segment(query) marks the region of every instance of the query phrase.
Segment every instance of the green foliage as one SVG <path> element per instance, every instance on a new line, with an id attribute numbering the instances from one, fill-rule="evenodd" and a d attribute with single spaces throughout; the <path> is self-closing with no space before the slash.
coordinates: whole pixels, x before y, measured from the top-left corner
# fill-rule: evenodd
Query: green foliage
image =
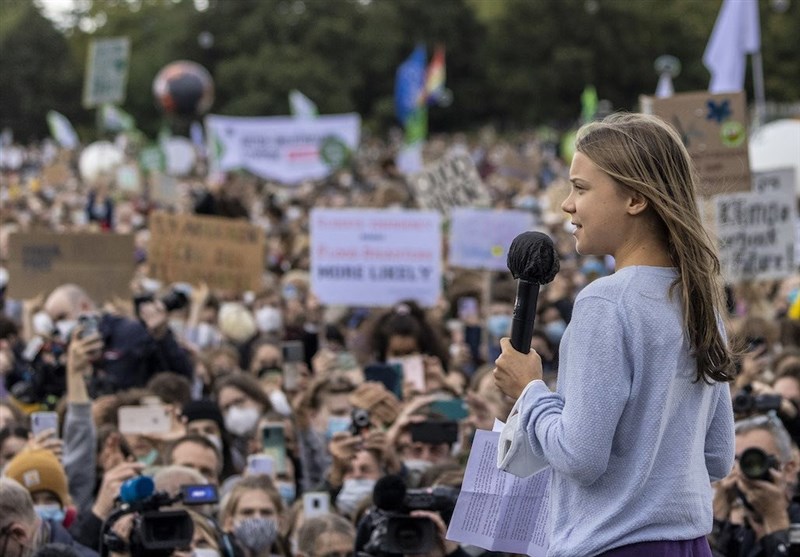
<path id="1" fill-rule="evenodd" d="M 0 125 L 11 125 L 19 138 L 45 135 L 44 114 L 51 108 L 65 113 L 79 128 L 93 125 L 94 113 L 80 108 L 82 79 L 89 42 L 96 37 L 129 36 L 133 48 L 125 108 L 151 137 L 166 122 L 153 101 L 151 86 L 157 71 L 178 58 L 196 61 L 211 71 L 217 89 L 213 113 L 236 115 L 288 115 L 288 91 L 298 88 L 318 105 L 321 113 L 359 112 L 370 129 L 381 133 L 394 124 L 393 88 L 396 69 L 419 42 L 427 46 L 429 56 L 438 43 L 446 46 L 448 88 L 453 92 L 453 104 L 449 108 L 430 107 L 428 124 L 432 132 L 471 129 L 490 122 L 506 128 L 546 124 L 567 128 L 579 118 L 581 92 L 587 84 L 594 84 L 601 99 L 609 99 L 616 109 L 635 109 L 639 94 L 652 94 L 658 81 L 652 63 L 662 53 L 680 58 L 684 69 L 674 81 L 676 91 L 702 90 L 708 85 L 708 73 L 700 60 L 722 1 L 676 0 L 283 0 L 88 0 L 77 3 L 68 28 L 61 34 L 33 8 L 33 0 L 0 0 L 0 66 L 5 84 L 0 90 Z M 800 97 L 800 33 L 800 0 L 792 0 L 786 13 L 777 13 L 768 1 L 760 1 L 764 68 L 768 100 L 797 101 Z M 213 37 L 213 43 L 200 44 L 200 34 Z M 80 30 L 97 27 L 92 34 Z M 752 97 L 749 73 L 747 87 Z"/>

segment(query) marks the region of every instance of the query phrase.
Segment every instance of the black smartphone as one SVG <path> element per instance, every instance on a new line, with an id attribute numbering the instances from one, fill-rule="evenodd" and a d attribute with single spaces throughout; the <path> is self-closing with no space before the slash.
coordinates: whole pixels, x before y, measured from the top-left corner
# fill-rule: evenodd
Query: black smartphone
<path id="1" fill-rule="evenodd" d="M 420 442 L 430 444 L 440 444 L 444 443 L 451 444 L 455 443 L 458 439 L 458 422 L 452 421 L 424 421 L 426 422 L 413 423 L 409 425 L 409 430 L 413 442 Z"/>
<path id="2" fill-rule="evenodd" d="M 386 388 L 402 401 L 402 369 L 400 365 L 394 364 L 388 364 L 374 363 L 366 366 L 364 370 L 365 381 L 374 381 L 382 383 Z"/>

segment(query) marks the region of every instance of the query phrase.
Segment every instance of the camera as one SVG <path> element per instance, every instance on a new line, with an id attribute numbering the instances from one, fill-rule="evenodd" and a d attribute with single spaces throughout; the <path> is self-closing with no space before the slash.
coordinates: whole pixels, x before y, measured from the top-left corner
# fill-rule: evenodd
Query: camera
<path id="1" fill-rule="evenodd" d="M 351 414 L 351 422 L 350 431 L 353 436 L 357 436 L 367 430 L 371 427 L 370 416 L 367 410 L 359 408 L 353 408 Z"/>
<path id="2" fill-rule="evenodd" d="M 438 535 L 435 524 L 428 518 L 410 516 L 410 512 L 416 510 L 426 510 L 440 513 L 445 523 L 449 523 L 459 494 L 459 489 L 447 486 L 436 486 L 429 488 L 407 490 L 404 481 L 398 476 L 384 476 L 376 484 L 373 496 L 376 508 L 363 519 L 365 527 L 371 530 L 368 542 L 363 547 L 363 553 L 379 557 L 394 554 L 412 554 L 427 553 L 436 546 Z"/>
<path id="3" fill-rule="evenodd" d="M 769 469 L 778 469 L 779 463 L 775 456 L 769 455 L 761 449 L 754 447 L 744 450 L 739 458 L 739 465 L 742 472 L 748 479 L 755 480 L 762 480 L 772 482 L 772 477 Z"/>
<path id="4" fill-rule="evenodd" d="M 185 288 L 174 286 L 171 290 L 160 299 L 168 313 L 186 307 L 189 302 L 189 294 Z M 138 315 L 141 304 L 155 301 L 155 295 L 148 293 L 135 295 L 133 300 L 136 313 Z"/>
<path id="5" fill-rule="evenodd" d="M 218 502 L 218 495 L 215 485 L 183 485 L 179 494 L 173 497 L 163 491 L 155 492 L 153 480 L 147 476 L 139 476 L 122 483 L 118 500 L 122 505 L 107 518 L 101 537 L 101 555 L 107 555 L 108 550 L 116 552 L 127 552 L 133 557 L 168 557 L 177 549 L 191 545 L 194 533 L 194 525 L 188 512 L 182 509 L 161 509 L 179 503 L 186 505 L 206 505 Z M 132 529 L 127 543 L 112 532 L 111 528 L 116 521 L 127 514 L 135 514 Z"/>
<path id="6" fill-rule="evenodd" d="M 781 396 L 771 394 L 753 395 L 751 386 L 747 385 L 732 400 L 734 414 L 739 415 L 744 415 L 756 413 L 764 413 L 772 410 L 779 411 L 781 404 Z"/>

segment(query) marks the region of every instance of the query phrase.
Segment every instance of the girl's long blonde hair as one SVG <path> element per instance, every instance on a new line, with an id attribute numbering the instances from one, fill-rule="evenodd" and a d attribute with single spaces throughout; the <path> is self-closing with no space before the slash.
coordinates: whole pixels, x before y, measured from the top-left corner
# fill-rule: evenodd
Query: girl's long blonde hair
<path id="1" fill-rule="evenodd" d="M 585 125 L 578 132 L 576 149 L 613 178 L 622 186 L 643 196 L 660 220 L 667 237 L 669 255 L 679 274 L 670 291 L 680 290 L 686 334 L 697 363 L 696 379 L 706 382 L 733 380 L 733 356 L 718 325 L 725 309 L 720 273 L 720 264 L 715 245 L 702 224 L 695 195 L 697 179 L 690 157 L 676 131 L 660 119 L 642 114 L 614 114 L 602 120 Z"/>

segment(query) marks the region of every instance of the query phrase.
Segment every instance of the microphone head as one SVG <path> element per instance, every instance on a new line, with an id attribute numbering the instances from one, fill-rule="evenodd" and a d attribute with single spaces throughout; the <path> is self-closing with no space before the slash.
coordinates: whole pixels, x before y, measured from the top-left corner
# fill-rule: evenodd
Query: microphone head
<path id="1" fill-rule="evenodd" d="M 137 476 L 127 480 L 121 485 L 120 489 L 119 498 L 121 502 L 129 504 L 144 500 L 155 492 L 155 484 L 151 477 L 147 476 Z"/>
<path id="2" fill-rule="evenodd" d="M 400 476 L 394 475 L 388 475 L 377 480 L 373 492 L 373 502 L 377 508 L 386 511 L 400 511 L 403 507 L 406 491 L 406 485 L 404 481 Z"/>
<path id="3" fill-rule="evenodd" d="M 512 241 L 507 258 L 507 265 L 514 278 L 543 285 L 552 281 L 559 269 L 559 259 L 551 238 L 545 234 L 533 231 L 528 231 L 520 234 Z"/>

